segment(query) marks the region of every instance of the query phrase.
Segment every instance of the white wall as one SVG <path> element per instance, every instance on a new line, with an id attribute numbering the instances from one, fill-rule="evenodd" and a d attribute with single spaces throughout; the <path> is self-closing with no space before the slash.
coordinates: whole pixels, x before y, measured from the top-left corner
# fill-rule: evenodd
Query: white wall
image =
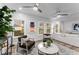
<path id="1" fill-rule="evenodd" d="M 31 16 L 27 19 L 26 19 L 25 23 L 26 21 L 25 26 L 25 33 L 26 31 L 25 35 L 26 34 L 30 37 L 31 39 L 31 37 L 36 39 L 34 40 L 39 40 L 43 39 L 43 36 L 41 34 L 40 36 L 38 31 L 39 25 L 39 23 L 42 22 L 51 22 L 49 20 L 42 18 L 40 18 L 32 17 Z M 35 32 L 30 32 L 30 22 L 35 22 Z"/>
<path id="2" fill-rule="evenodd" d="M 75 24 L 79 24 L 79 20 L 74 21 L 76 20 L 72 21 L 70 21 L 64 22 L 62 24 L 62 28 L 63 26 L 62 31 L 65 32 L 71 33 L 75 32 L 73 29 L 73 25 Z"/>
<path id="3" fill-rule="evenodd" d="M 33 36 L 38 37 L 35 35 L 38 35 L 38 30 L 39 22 L 49 22 L 51 21 L 45 18 L 41 18 L 36 16 L 32 16 L 20 13 L 15 13 L 13 17 L 13 20 L 24 20 L 24 34 L 29 36 L 32 37 L 30 36 L 35 37 Z M 30 22 L 35 22 L 35 32 L 30 32 Z M 39 35 L 39 40 L 41 38 Z"/>
<path id="4" fill-rule="evenodd" d="M 73 15 L 68 17 L 64 17 L 61 22 L 61 31 L 67 33 L 75 33 L 75 31 L 73 29 L 73 25 L 77 23 L 78 25 L 79 23 L 79 14 L 75 15 Z"/>
<path id="5" fill-rule="evenodd" d="M 79 14 L 77 13 L 75 14 L 71 14 L 68 16 L 64 16 L 56 19 L 52 18 L 51 20 L 52 24 L 52 28 L 53 28 L 54 23 L 59 22 L 60 22 L 60 30 L 61 32 L 70 33 L 76 33 L 73 29 L 73 24 L 74 24 L 78 23 L 79 25 Z M 52 32 L 53 32 L 53 31 L 52 30 Z"/>

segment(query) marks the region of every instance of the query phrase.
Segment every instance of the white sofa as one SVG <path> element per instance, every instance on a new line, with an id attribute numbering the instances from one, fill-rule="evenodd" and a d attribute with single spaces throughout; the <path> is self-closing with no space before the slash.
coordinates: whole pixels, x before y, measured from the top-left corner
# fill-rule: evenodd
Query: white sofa
<path id="1" fill-rule="evenodd" d="M 71 45 L 78 47 L 79 47 L 79 35 L 73 34 L 60 33 L 55 33 L 57 34 L 52 34 L 52 38 L 56 39 L 54 40 L 60 40 L 58 41 L 64 42 Z"/>

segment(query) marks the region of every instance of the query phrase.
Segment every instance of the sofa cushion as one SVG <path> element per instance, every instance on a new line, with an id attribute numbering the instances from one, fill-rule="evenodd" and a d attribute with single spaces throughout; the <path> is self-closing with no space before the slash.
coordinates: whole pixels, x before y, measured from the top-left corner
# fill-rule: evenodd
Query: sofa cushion
<path id="1" fill-rule="evenodd" d="M 26 45 L 27 45 L 28 51 L 35 43 L 34 41 L 27 40 L 26 43 L 23 43 L 23 45 L 19 46 L 23 48 L 26 48 Z M 26 43 L 28 43 L 26 44 Z"/>

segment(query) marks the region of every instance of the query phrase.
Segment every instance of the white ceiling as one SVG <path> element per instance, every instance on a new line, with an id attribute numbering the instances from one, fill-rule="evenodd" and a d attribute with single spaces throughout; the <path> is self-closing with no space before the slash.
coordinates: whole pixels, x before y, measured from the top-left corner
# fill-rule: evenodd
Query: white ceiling
<path id="1" fill-rule="evenodd" d="M 5 4 L 0 4 L 1 6 L 6 5 L 11 8 L 15 9 L 17 12 L 21 12 L 27 14 L 41 17 L 46 18 L 50 18 L 55 16 L 56 12 L 58 9 L 64 13 L 74 14 L 79 12 L 79 4 L 77 3 L 40 3 L 40 4 L 39 8 L 44 12 L 41 13 L 34 11 L 30 8 L 26 8 L 26 9 L 19 10 L 19 7 L 25 6 L 29 6 L 30 5 L 31 6 L 35 4 L 33 3 L 3 3 Z"/>

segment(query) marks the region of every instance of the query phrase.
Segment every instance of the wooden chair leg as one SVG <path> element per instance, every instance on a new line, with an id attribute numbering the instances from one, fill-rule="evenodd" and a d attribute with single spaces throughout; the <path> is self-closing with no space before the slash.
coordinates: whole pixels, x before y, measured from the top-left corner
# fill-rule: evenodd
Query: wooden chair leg
<path id="1" fill-rule="evenodd" d="M 59 52 L 57 52 L 57 55 L 59 55 Z"/>
<path id="2" fill-rule="evenodd" d="M 17 51 L 18 53 L 18 48 L 19 48 L 17 43 Z"/>
<path id="3" fill-rule="evenodd" d="M 27 52 L 28 55 L 28 50 L 26 50 Z"/>
<path id="4" fill-rule="evenodd" d="M 1 47 L 1 56 L 2 54 L 2 45 Z"/>

